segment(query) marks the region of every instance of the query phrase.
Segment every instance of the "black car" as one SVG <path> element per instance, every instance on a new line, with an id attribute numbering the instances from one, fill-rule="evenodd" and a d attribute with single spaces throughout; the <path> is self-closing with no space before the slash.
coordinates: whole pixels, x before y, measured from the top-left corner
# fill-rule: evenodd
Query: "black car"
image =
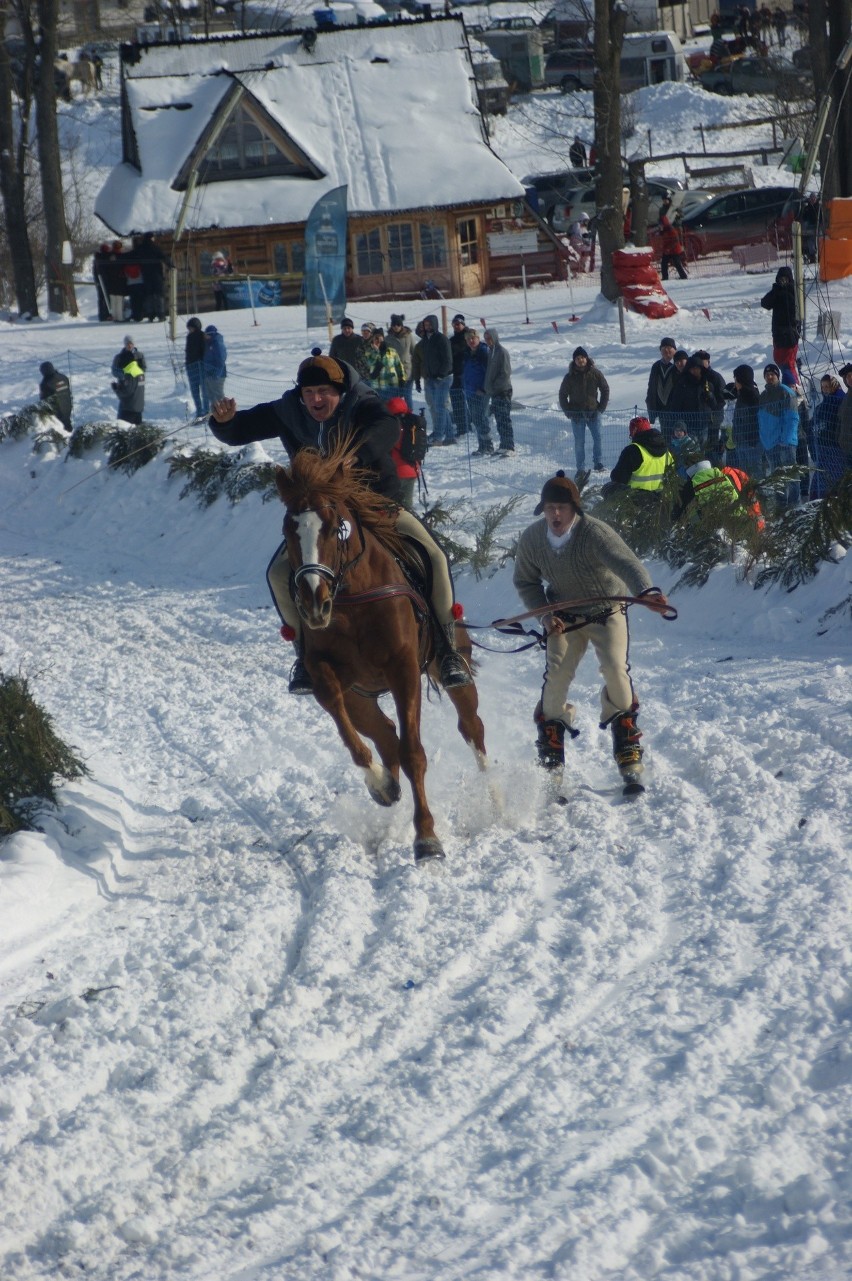
<path id="1" fill-rule="evenodd" d="M 687 257 L 691 259 L 715 252 L 728 251 L 741 245 L 771 241 L 771 225 L 784 209 L 788 200 L 798 194 L 797 189 L 790 186 L 743 189 L 718 195 L 683 216 L 681 223 Z"/>

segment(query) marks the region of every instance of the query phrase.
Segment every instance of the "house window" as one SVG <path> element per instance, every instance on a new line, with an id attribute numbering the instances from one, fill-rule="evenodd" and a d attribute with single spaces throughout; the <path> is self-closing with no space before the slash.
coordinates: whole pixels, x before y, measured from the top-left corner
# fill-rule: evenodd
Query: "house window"
<path id="1" fill-rule="evenodd" d="M 273 263 L 275 273 L 283 275 L 289 274 L 298 275 L 304 275 L 304 268 L 305 250 L 303 241 L 277 242 L 273 247 Z"/>
<path id="2" fill-rule="evenodd" d="M 462 266 L 471 266 L 479 263 L 479 246 L 477 236 L 477 225 L 475 219 L 464 219 L 457 223 L 460 260 Z"/>
<path id="3" fill-rule="evenodd" d="M 388 251 L 391 272 L 408 271 L 413 271 L 415 266 L 412 223 L 392 224 L 387 227 Z"/>
<path id="4" fill-rule="evenodd" d="M 203 175 L 206 181 L 229 178 L 240 174 L 316 177 L 303 161 L 287 154 L 266 127 L 248 111 L 244 104 L 240 104 L 229 121 L 215 147 L 208 152 L 204 160 Z"/>
<path id="5" fill-rule="evenodd" d="M 383 273 L 383 255 L 381 247 L 381 239 L 380 228 L 377 227 L 368 232 L 357 235 L 355 239 L 357 271 L 359 276 L 379 275 Z"/>
<path id="6" fill-rule="evenodd" d="M 426 224 L 419 227 L 422 268 L 431 269 L 447 266 L 447 256 L 446 233 L 444 227 Z"/>

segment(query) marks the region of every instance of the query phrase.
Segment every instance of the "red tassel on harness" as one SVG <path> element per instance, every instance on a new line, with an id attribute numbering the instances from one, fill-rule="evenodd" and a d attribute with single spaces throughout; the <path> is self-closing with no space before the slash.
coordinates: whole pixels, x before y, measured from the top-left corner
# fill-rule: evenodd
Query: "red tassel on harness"
<path id="1" fill-rule="evenodd" d="M 280 629 L 280 633 L 283 640 L 289 642 L 294 642 L 296 638 L 296 630 L 288 624 L 284 623 Z"/>
<path id="2" fill-rule="evenodd" d="M 451 606 L 451 614 L 454 621 L 460 621 L 464 615 L 464 606 L 457 602 Z"/>

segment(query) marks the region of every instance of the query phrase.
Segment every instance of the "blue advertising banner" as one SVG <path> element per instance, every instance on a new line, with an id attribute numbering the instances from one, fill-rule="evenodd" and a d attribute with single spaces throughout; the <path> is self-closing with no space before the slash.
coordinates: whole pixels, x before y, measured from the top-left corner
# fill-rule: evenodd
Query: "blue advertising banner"
<path id="1" fill-rule="evenodd" d="M 247 308 L 251 306 L 277 306 L 282 304 L 281 280 L 247 279 L 232 279 L 222 279 L 220 287 L 227 301 L 229 309 Z"/>
<path id="2" fill-rule="evenodd" d="M 319 198 L 309 214 L 305 230 L 305 243 L 306 249 L 304 283 L 307 308 L 307 327 L 325 326 L 329 315 L 338 322 L 346 310 L 345 283 L 347 232 L 347 186 L 342 186 Z"/>

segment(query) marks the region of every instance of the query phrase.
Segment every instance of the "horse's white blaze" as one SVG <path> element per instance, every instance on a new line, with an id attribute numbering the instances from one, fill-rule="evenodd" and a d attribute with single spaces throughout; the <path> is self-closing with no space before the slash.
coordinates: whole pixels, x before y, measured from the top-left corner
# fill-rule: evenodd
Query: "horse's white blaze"
<path id="1" fill-rule="evenodd" d="M 319 538 L 322 528 L 322 520 L 316 512 L 308 511 L 295 516 L 294 522 L 301 552 L 303 564 L 320 564 Z M 308 573 L 303 576 L 302 581 L 306 582 L 315 597 L 318 588 L 323 580 L 321 575 L 314 573 Z"/>

